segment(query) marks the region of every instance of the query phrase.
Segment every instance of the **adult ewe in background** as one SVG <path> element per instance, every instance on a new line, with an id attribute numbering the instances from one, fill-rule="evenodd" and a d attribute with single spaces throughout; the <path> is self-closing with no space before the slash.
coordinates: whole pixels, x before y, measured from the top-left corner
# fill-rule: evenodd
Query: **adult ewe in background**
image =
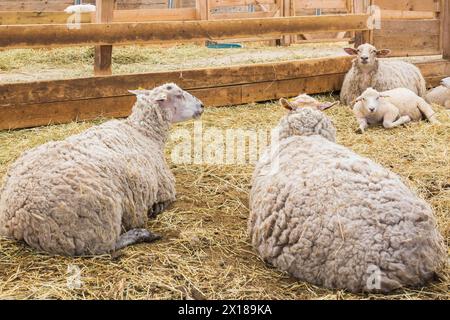
<path id="1" fill-rule="evenodd" d="M 263 260 L 303 281 L 333 289 L 344 289 L 354 292 L 387 292 L 405 286 L 421 286 L 433 279 L 436 273 L 440 271 L 446 260 L 446 250 L 443 239 L 438 230 L 431 207 L 408 188 L 397 175 L 368 159 L 360 156 L 335 142 L 335 128 L 332 123 L 322 112 L 307 107 L 291 111 L 278 125 L 279 143 L 265 151 L 255 169 L 250 196 L 250 214 L 248 227 L 252 244 Z"/>
<path id="2" fill-rule="evenodd" d="M 124 120 L 112 120 L 59 142 L 50 142 L 26 152 L 9 168 L 0 195 L 0 235 L 24 241 L 31 247 L 51 253 L 75 256 L 104 254 L 138 242 L 151 241 L 160 237 L 144 229 L 149 216 L 154 216 L 175 200 L 174 178 L 165 161 L 164 146 L 172 123 L 199 117 L 203 111 L 202 102 L 174 84 L 167 84 L 151 90 L 132 91 L 138 96 L 130 116 Z"/>
<path id="3" fill-rule="evenodd" d="M 422 98 L 426 93 L 426 82 L 419 69 L 412 64 L 398 60 L 381 60 L 378 58 L 387 56 L 391 51 L 386 49 L 378 50 L 373 46 L 369 44 L 362 44 L 357 49 L 349 48 L 344 49 L 348 54 L 356 56 L 353 62 L 352 67 L 345 77 L 340 96 L 342 104 L 352 106 L 356 98 L 362 94 L 367 88 L 371 87 L 379 91 L 385 91 L 401 87 L 409 89 Z"/>

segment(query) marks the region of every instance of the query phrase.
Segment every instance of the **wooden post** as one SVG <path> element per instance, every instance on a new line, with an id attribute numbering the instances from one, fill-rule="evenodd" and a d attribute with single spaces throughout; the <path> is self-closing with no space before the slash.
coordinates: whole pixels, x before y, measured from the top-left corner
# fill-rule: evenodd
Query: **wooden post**
<path id="1" fill-rule="evenodd" d="M 443 32 L 442 36 L 443 58 L 449 60 L 450 60 L 450 0 L 444 0 L 443 3 L 442 13 L 441 16 L 443 29 L 442 32 Z"/>
<path id="2" fill-rule="evenodd" d="M 112 61 L 112 45 L 104 45 L 100 46 L 95 46 L 95 54 L 94 75 L 111 75 L 112 73 L 111 67 Z M 115 1 L 113 0 L 96 0 L 96 23 L 108 23 L 112 22 L 113 18 L 113 14 Z"/>
<path id="3" fill-rule="evenodd" d="M 197 19 L 200 20 L 209 20 L 209 0 L 196 0 Z"/>
<path id="4" fill-rule="evenodd" d="M 282 0 L 281 4 L 282 6 L 281 8 L 282 16 L 285 17 L 295 16 L 295 9 L 294 4 L 295 0 Z M 281 40 L 281 44 L 285 46 L 289 46 L 292 42 L 295 42 L 295 35 L 284 35 Z"/>
<path id="5" fill-rule="evenodd" d="M 370 0 L 354 0 L 353 5 L 354 13 L 359 14 L 363 13 L 367 13 L 370 4 Z M 356 32 L 355 35 L 355 47 L 357 47 L 362 44 L 371 42 L 371 35 L 370 31 L 363 31 L 361 32 Z"/>

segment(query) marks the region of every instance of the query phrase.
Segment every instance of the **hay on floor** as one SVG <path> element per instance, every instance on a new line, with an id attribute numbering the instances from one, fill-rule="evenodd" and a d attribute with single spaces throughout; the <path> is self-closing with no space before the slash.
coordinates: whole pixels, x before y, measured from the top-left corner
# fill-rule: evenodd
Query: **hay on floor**
<path id="1" fill-rule="evenodd" d="M 441 275 L 441 280 L 425 288 L 401 290 L 390 295 L 354 295 L 341 291 L 331 291 L 297 281 L 263 263 L 250 247 L 246 231 L 248 212 L 248 194 L 253 166 L 249 164 L 239 165 L 201 165 L 172 163 L 171 167 L 177 179 L 178 200 L 170 209 L 148 224 L 148 228 L 163 235 L 164 239 L 155 243 L 137 245 L 121 251 L 119 255 L 79 258 L 52 257 L 32 250 L 24 245 L 4 239 L 0 240 L 0 298 L 163 299 L 173 298 L 216 299 L 334 299 L 358 298 L 385 299 L 449 299 L 449 269 Z M 348 107 L 337 107 L 327 112 L 338 128 L 338 142 L 365 156 L 370 157 L 403 177 L 404 181 L 432 205 L 439 222 L 439 227 L 448 244 L 450 236 L 450 113 L 442 108 L 437 108 L 439 118 L 444 124 L 437 126 L 422 122 L 391 130 L 372 128 L 363 136 L 354 132 L 357 125 Z M 214 126 L 219 129 L 236 128 L 248 129 L 273 127 L 285 112 L 275 104 L 255 104 L 245 106 L 207 109 L 202 120 L 203 129 Z M 59 139 L 86 129 L 95 123 L 71 124 L 0 133 L 0 178 L 4 175 L 9 164 L 25 150 L 50 140 Z M 81 273 L 80 283 L 74 287 L 67 284 L 76 274 L 77 267 Z M 193 121 L 175 126 L 174 130 L 181 128 L 193 129 Z M 167 151 L 169 163 L 171 149 L 176 142 L 170 142 Z"/>

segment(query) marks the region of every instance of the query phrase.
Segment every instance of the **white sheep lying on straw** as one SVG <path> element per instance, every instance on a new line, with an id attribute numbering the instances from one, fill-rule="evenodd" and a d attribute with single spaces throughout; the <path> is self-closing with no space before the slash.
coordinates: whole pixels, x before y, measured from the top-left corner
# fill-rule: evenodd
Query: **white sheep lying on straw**
<path id="1" fill-rule="evenodd" d="M 321 112 L 308 107 L 293 110 L 282 119 L 277 129 L 279 133 L 279 144 L 270 148 L 262 155 L 254 171 L 250 196 L 250 214 L 248 228 L 252 244 L 263 260 L 301 280 L 329 288 L 346 289 L 352 292 L 388 292 L 404 286 L 423 286 L 442 270 L 447 258 L 445 244 L 437 228 L 436 221 L 430 206 L 411 191 L 397 175 L 368 159 L 360 156 L 348 149 L 335 143 L 335 128 L 330 120 Z"/>
<path id="2" fill-rule="evenodd" d="M 359 124 L 359 132 L 363 133 L 366 128 L 370 125 L 381 124 L 386 128 L 393 128 L 412 121 L 419 121 L 424 118 L 428 119 L 431 123 L 439 123 L 431 106 L 423 99 L 410 90 L 405 88 L 399 88 L 383 92 L 379 92 L 369 87 L 361 96 L 357 98 L 353 110 Z"/>
<path id="3" fill-rule="evenodd" d="M 340 101 L 332 102 L 321 102 L 310 96 L 306 94 L 301 94 L 296 97 L 290 100 L 283 98 L 280 99 L 280 104 L 284 107 L 288 109 L 291 109 L 307 107 L 314 108 L 321 111 L 328 109 L 340 103 L 338 102 Z"/>
<path id="4" fill-rule="evenodd" d="M 369 44 L 364 44 L 355 49 L 346 47 L 345 51 L 350 54 L 356 56 L 353 62 L 353 66 L 346 75 L 344 81 L 341 91 L 341 103 L 351 106 L 355 99 L 363 93 L 367 88 L 371 87 L 379 91 L 384 91 L 402 87 L 407 88 L 422 97 L 426 94 L 426 82 L 419 69 L 412 64 L 398 60 L 380 60 L 379 58 L 388 55 L 391 51 L 386 49 L 378 50 L 373 46 Z"/>
<path id="5" fill-rule="evenodd" d="M 175 183 L 174 178 L 165 161 L 164 148 L 171 124 L 200 116 L 203 111 L 202 103 L 197 99 L 174 84 L 167 84 L 151 90 L 132 91 L 138 96 L 130 116 L 124 120 L 113 120 L 61 141 L 47 143 L 24 153 L 9 169 L 0 193 L 0 235 L 24 241 L 32 247 L 51 253 L 75 256 L 84 255 L 104 254 L 138 242 L 151 241 L 160 236 L 141 228 L 145 227 L 149 217 L 159 213 L 175 200 Z"/>
<path id="6" fill-rule="evenodd" d="M 432 89 L 428 92 L 426 96 L 426 100 L 431 103 L 437 104 L 443 106 L 447 109 L 450 109 L 450 77 L 449 77 L 447 78 L 446 78 L 441 81 L 441 85 L 437 87 Z"/>

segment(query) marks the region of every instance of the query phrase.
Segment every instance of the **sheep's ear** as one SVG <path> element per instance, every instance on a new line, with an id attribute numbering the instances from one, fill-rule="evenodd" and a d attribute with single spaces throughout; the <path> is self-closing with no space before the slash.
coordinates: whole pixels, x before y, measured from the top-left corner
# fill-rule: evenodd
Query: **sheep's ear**
<path id="1" fill-rule="evenodd" d="M 377 50 L 377 57 L 380 57 L 389 55 L 391 52 L 391 50 L 387 49 L 380 49 L 382 50 Z"/>
<path id="2" fill-rule="evenodd" d="M 332 103 L 330 102 L 321 103 L 317 106 L 318 110 L 323 111 L 332 107 L 336 105 L 339 105 L 340 103 L 341 102 L 337 101 Z"/>
<path id="3" fill-rule="evenodd" d="M 142 90 L 138 89 L 140 90 L 129 90 L 127 91 L 137 96 L 142 95 L 146 95 L 151 91 L 147 90 Z"/>
<path id="4" fill-rule="evenodd" d="M 285 98 L 281 98 L 279 102 L 280 102 L 280 105 L 284 107 L 286 109 L 292 111 L 296 109 L 295 106 L 286 99 Z"/>
<path id="5" fill-rule="evenodd" d="M 352 55 L 357 55 L 358 53 L 357 49 L 351 48 L 344 48 L 344 50 L 347 54 Z"/>
<path id="6" fill-rule="evenodd" d="M 162 92 L 158 94 L 155 98 L 155 100 L 160 102 L 165 101 L 166 101 L 168 97 L 167 94 L 168 93 Z"/>

